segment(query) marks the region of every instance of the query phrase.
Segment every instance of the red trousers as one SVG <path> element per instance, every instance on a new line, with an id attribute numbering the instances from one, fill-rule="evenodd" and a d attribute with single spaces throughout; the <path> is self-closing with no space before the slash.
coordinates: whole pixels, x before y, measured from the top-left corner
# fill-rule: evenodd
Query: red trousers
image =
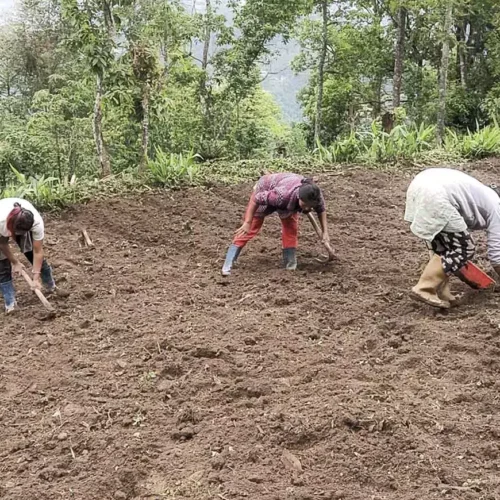
<path id="1" fill-rule="evenodd" d="M 282 248 L 297 248 L 298 242 L 298 228 L 299 214 L 295 213 L 288 217 L 281 220 L 282 228 Z M 233 241 L 233 244 L 241 248 L 243 247 L 260 232 L 265 218 L 263 217 L 253 217 L 250 231 L 246 235 L 240 236 L 236 236 Z"/>

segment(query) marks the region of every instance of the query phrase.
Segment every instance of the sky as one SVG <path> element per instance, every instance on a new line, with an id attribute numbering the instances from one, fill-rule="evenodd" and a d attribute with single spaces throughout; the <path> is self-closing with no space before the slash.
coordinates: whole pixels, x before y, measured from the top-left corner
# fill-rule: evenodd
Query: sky
<path id="1" fill-rule="evenodd" d="M 15 0 L 0 0 L 0 23 L 3 21 L 6 15 L 9 11 L 11 11 L 15 4 Z"/>

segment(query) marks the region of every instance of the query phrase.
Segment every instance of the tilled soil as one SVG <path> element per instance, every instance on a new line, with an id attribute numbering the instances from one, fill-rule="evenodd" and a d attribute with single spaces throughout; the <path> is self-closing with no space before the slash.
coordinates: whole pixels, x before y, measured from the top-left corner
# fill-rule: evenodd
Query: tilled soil
<path id="1" fill-rule="evenodd" d="M 24 283 L 18 280 L 20 310 L 16 316 L 1 318 L 0 411 L 0 498 L 11 500 L 60 499 L 97 500 L 117 499 L 422 500 L 434 498 L 500 500 L 500 294 L 472 292 L 455 279 L 453 286 L 466 294 L 462 306 L 444 313 L 411 301 L 407 294 L 427 257 L 425 246 L 412 235 L 403 219 L 405 191 L 411 175 L 354 170 L 341 175 L 319 176 L 329 207 L 332 242 L 339 258 L 329 265 L 315 261 L 322 250 L 307 219 L 301 222 L 298 272 L 280 270 L 280 224 L 274 216 L 267 221 L 262 234 L 246 248 L 238 268 L 228 280 L 218 274 L 228 243 L 242 216 L 252 185 L 196 190 L 93 203 L 47 219 L 47 250 L 60 285 L 72 293 L 66 300 L 52 298 L 58 309 L 56 318 L 48 318 Z M 486 161 L 467 168 L 484 181 L 499 182 L 500 162 Z M 83 248 L 78 241 L 80 225 L 85 226 L 96 248 Z M 482 236 L 479 263 L 486 266 Z"/>

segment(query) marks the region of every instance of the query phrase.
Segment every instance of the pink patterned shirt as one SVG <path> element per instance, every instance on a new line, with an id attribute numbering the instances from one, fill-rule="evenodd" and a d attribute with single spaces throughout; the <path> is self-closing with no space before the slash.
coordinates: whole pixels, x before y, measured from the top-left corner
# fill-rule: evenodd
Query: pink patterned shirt
<path id="1" fill-rule="evenodd" d="M 299 204 L 299 189 L 305 177 L 301 175 L 290 173 L 278 173 L 261 176 L 254 189 L 254 199 L 258 206 L 255 217 L 264 217 L 276 211 L 280 218 L 286 218 L 295 213 L 302 211 Z M 314 210 L 319 214 L 325 212 L 325 201 L 321 193 L 321 204 Z"/>

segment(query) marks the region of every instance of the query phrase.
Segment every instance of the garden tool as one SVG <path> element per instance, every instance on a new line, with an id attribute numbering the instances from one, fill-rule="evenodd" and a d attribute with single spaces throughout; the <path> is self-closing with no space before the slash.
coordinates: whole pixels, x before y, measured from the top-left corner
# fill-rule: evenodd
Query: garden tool
<path id="1" fill-rule="evenodd" d="M 462 281 L 469 285 L 471 288 L 478 289 L 486 289 L 490 288 L 496 284 L 494 280 L 473 263 L 469 261 L 466 265 L 456 272 L 456 276 Z"/>
<path id="2" fill-rule="evenodd" d="M 314 228 L 317 235 L 324 245 L 328 253 L 328 256 L 324 256 L 320 259 L 315 259 L 320 262 L 325 263 L 331 261 L 335 258 L 334 252 L 330 244 L 322 241 L 323 237 L 322 231 L 318 223 L 314 217 L 312 213 L 308 212 L 307 216 Z"/>
<path id="3" fill-rule="evenodd" d="M 52 312 L 54 309 L 50 303 L 48 301 L 40 290 L 36 289 L 33 290 L 41 302 L 47 310 Z M 33 289 L 33 282 L 27 272 L 23 269 L 21 272 L 22 276 L 31 288 Z"/>

